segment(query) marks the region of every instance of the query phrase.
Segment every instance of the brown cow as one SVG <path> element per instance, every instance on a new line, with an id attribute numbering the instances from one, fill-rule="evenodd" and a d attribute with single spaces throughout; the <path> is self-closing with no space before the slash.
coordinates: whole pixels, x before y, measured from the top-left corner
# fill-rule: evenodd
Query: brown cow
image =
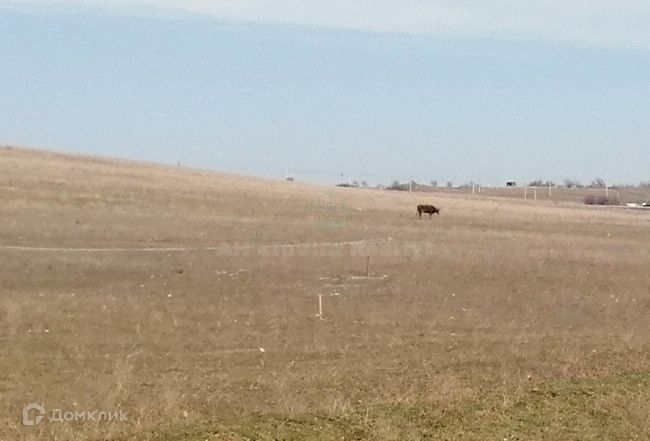
<path id="1" fill-rule="evenodd" d="M 434 215 L 434 213 L 439 215 L 441 210 L 432 205 L 418 205 L 417 208 L 418 215 L 421 220 L 422 213 L 428 213 L 431 219 L 433 213 Z"/>

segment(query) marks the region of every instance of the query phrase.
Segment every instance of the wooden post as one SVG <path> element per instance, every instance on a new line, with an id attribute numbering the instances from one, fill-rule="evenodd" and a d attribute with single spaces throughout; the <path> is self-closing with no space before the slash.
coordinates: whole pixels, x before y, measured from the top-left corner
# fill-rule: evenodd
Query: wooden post
<path id="1" fill-rule="evenodd" d="M 524 199 L 527 200 L 528 187 L 526 185 L 524 193 Z"/>
<path id="2" fill-rule="evenodd" d="M 537 201 L 537 187 L 534 187 L 534 201 Z"/>
<path id="3" fill-rule="evenodd" d="M 552 195 L 552 186 L 550 182 L 548 184 L 548 194 L 550 198 Z"/>
<path id="4" fill-rule="evenodd" d="M 370 256 L 367 256 L 366 267 L 366 278 L 369 278 L 369 268 Z"/>

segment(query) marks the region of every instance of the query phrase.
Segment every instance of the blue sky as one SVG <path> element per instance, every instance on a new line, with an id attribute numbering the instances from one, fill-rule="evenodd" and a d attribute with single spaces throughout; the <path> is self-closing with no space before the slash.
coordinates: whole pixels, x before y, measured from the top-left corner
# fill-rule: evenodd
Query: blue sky
<path id="1" fill-rule="evenodd" d="M 650 181 L 650 30 L 650 8 L 643 2 L 488 0 L 460 1 L 300 1 L 105 0 L 31 2 L 0 0 L 0 142 L 145 160 L 282 177 L 287 167 L 296 178 L 324 182 L 366 180 L 372 183 L 403 180 L 501 183 L 507 179 L 603 178 L 615 183 Z"/>

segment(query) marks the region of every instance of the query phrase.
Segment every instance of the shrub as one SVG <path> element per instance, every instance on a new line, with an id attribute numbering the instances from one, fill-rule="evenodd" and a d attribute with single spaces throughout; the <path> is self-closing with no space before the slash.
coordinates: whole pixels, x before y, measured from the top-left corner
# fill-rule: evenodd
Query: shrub
<path id="1" fill-rule="evenodd" d="M 587 205 L 618 205 L 616 199 L 602 195 L 590 195 L 585 197 L 584 202 Z"/>

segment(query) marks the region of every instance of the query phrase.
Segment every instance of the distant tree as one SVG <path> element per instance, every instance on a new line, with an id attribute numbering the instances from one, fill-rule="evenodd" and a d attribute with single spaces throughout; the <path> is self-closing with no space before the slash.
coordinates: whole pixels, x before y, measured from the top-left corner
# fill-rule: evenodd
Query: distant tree
<path id="1" fill-rule="evenodd" d="M 600 178 L 597 178 L 593 180 L 589 186 L 591 188 L 605 188 L 607 184 L 606 183 L 604 179 Z"/>
<path id="2" fill-rule="evenodd" d="M 368 182 L 366 180 L 362 180 L 361 182 L 361 186 L 364 188 L 367 188 L 368 186 Z"/>
<path id="3" fill-rule="evenodd" d="M 446 186 L 448 188 L 453 188 L 453 184 L 452 181 L 447 181 Z"/>
<path id="4" fill-rule="evenodd" d="M 529 186 L 534 187 L 555 187 L 556 184 L 553 181 L 549 180 L 544 181 L 540 179 L 536 179 L 538 180 L 534 180 L 529 183 Z"/>
<path id="5" fill-rule="evenodd" d="M 432 180 L 430 183 L 431 186 L 433 187 L 437 187 L 438 185 L 438 184 L 437 180 Z"/>
<path id="6" fill-rule="evenodd" d="M 359 185 L 357 181 L 355 180 L 354 182 L 353 180 L 351 185 L 354 187 L 358 187 Z"/>
<path id="7" fill-rule="evenodd" d="M 650 188 L 650 181 L 646 181 L 644 182 L 640 182 L 639 187 L 644 188 Z"/>
<path id="8" fill-rule="evenodd" d="M 569 178 L 568 178 L 564 180 L 564 186 L 568 188 L 583 188 L 583 185 L 577 181 Z"/>
<path id="9" fill-rule="evenodd" d="M 398 181 L 396 180 L 391 183 L 391 185 L 386 189 L 391 190 L 400 191 L 404 191 L 408 190 L 409 185 L 408 184 L 402 184 Z"/>

